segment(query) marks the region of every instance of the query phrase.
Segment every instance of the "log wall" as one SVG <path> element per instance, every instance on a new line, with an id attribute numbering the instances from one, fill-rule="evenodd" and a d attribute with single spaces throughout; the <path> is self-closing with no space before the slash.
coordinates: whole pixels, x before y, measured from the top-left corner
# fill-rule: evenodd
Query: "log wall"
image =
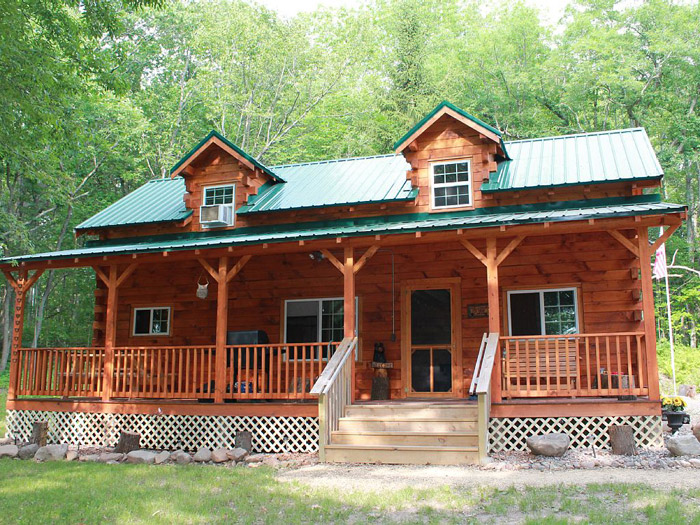
<path id="1" fill-rule="evenodd" d="M 639 271 L 639 261 L 606 232 L 528 237 L 499 268 L 501 294 L 510 289 L 567 286 L 579 286 L 581 306 L 580 319 L 582 333 L 642 331 Z M 392 398 L 402 397 L 401 369 L 401 328 L 400 295 L 402 281 L 429 278 L 457 277 L 461 279 L 463 377 L 466 391 L 472 374 L 481 337 L 488 327 L 488 317 L 468 319 L 468 305 L 487 303 L 485 267 L 456 241 L 449 243 L 393 247 L 396 270 L 396 341 L 392 342 L 391 251 L 382 249 L 355 276 L 359 306 L 360 361 L 357 366 L 358 399 L 366 399 L 370 395 L 372 371 L 369 367 L 375 342 L 384 342 L 388 359 L 396 364 L 389 373 Z M 196 282 L 203 273 L 199 262 L 194 261 L 142 264 L 119 289 L 116 338 L 116 346 L 179 345 L 212 345 L 215 341 L 216 311 L 216 284 L 211 278 L 207 300 L 195 298 Z M 312 261 L 306 253 L 253 257 L 230 284 L 228 330 L 266 330 L 273 344 L 282 340 L 284 301 L 288 299 L 343 297 L 343 280 L 340 272 L 327 261 Z M 168 306 L 172 307 L 171 336 L 153 337 L 131 337 L 132 309 L 141 306 Z M 105 291 L 97 287 L 95 344 L 100 344 Z M 485 241 L 474 241 L 477 247 L 485 252 Z M 499 251 L 507 244 L 508 239 L 499 242 Z M 506 302 L 501 303 L 505 313 Z"/>

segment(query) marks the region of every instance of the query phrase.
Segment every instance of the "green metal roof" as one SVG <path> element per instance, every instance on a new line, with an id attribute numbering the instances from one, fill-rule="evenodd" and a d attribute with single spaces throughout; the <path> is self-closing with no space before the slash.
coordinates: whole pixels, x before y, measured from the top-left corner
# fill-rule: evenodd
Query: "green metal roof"
<path id="1" fill-rule="evenodd" d="M 171 174 L 190 159 L 190 157 L 213 137 L 215 137 L 223 142 L 241 156 L 275 180 L 279 182 L 285 182 L 283 178 L 279 176 L 272 170 L 261 163 L 252 157 L 222 135 L 213 129 L 209 134 L 205 137 L 193 148 L 172 167 L 170 171 Z"/>
<path id="2" fill-rule="evenodd" d="M 640 215 L 656 215 L 686 212 L 686 206 L 660 202 L 660 195 L 644 195 L 628 198 L 604 199 L 485 208 L 467 211 L 435 214 L 423 213 L 396 215 L 329 221 L 250 227 L 212 232 L 193 232 L 176 235 L 167 235 L 105 241 L 90 241 L 84 248 L 4 258 L 0 259 L 0 263 L 125 254 L 214 248 L 330 238 L 393 234 L 488 227 L 535 223 L 610 218 Z"/>
<path id="3" fill-rule="evenodd" d="M 511 159 L 498 164 L 497 170 L 481 188 L 482 192 L 510 191 L 524 189 L 652 179 L 659 179 L 664 175 L 644 128 L 618 130 L 506 142 Z"/>
<path id="4" fill-rule="evenodd" d="M 412 200 L 417 196 L 418 191 L 405 176 L 410 166 L 401 155 L 388 155 L 275 166 L 272 169 L 286 180 L 286 184 L 269 184 L 264 186 L 258 195 L 236 212 L 240 214 L 309 208 L 317 207 Z"/>
<path id="5" fill-rule="evenodd" d="M 76 227 L 76 231 L 118 226 L 178 221 L 184 220 L 192 214 L 192 210 L 186 208 L 183 198 L 186 190 L 184 181 L 180 176 L 170 179 L 159 179 L 151 180 L 92 217 L 83 222 Z"/>
<path id="6" fill-rule="evenodd" d="M 501 137 L 502 133 L 497 129 L 459 108 L 448 101 L 444 101 L 439 104 L 413 127 L 398 140 L 394 144 L 392 149 L 396 149 L 406 140 L 441 110 L 446 107 L 456 112 L 465 118 L 485 128 Z"/>

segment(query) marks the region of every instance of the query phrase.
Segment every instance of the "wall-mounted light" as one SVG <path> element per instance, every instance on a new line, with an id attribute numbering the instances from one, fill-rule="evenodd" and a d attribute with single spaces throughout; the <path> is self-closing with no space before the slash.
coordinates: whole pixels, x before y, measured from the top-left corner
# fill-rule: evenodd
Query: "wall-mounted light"
<path id="1" fill-rule="evenodd" d="M 321 260 L 325 259 L 325 257 L 322 252 L 318 251 L 314 251 L 310 253 L 309 254 L 310 259 L 317 261 L 321 261 Z"/>

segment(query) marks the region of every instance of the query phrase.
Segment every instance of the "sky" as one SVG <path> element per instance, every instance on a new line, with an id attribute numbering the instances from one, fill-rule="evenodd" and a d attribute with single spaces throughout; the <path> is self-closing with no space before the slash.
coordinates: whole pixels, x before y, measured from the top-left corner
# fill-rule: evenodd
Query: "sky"
<path id="1" fill-rule="evenodd" d="M 312 11 L 320 5 L 328 7 L 354 7 L 363 4 L 362 0 L 257 0 L 257 2 L 277 12 L 284 17 L 290 17 L 300 12 L 307 11 Z M 554 24 L 560 19 L 566 6 L 571 0 L 525 0 L 526 4 L 539 8 L 541 12 L 543 21 L 549 24 Z"/>

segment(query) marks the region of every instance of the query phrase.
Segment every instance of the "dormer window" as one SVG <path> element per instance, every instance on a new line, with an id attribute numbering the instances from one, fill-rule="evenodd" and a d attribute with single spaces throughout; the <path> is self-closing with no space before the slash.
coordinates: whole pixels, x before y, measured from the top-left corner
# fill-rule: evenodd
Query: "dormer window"
<path id="1" fill-rule="evenodd" d="M 431 201 L 433 209 L 440 209 L 472 206 L 472 191 L 471 160 L 452 160 L 454 161 L 434 162 L 430 164 Z"/>
<path id="2" fill-rule="evenodd" d="M 214 227 L 233 226 L 235 218 L 234 208 L 235 202 L 235 185 L 229 185 L 204 187 L 203 204 L 200 209 L 200 222 L 203 226 Z"/>

